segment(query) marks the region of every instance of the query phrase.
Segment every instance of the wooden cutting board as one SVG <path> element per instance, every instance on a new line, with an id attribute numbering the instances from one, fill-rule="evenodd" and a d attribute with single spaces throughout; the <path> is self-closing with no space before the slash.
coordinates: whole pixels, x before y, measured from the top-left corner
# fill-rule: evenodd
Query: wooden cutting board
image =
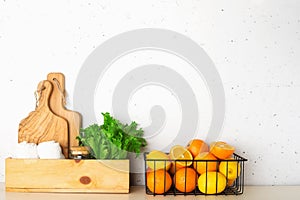
<path id="1" fill-rule="evenodd" d="M 68 123 L 68 125 L 69 147 L 74 146 L 78 146 L 78 142 L 76 138 L 79 134 L 81 125 L 81 115 L 77 112 L 66 109 L 64 101 L 65 97 L 65 78 L 63 74 L 61 73 L 49 73 L 47 77 L 47 80 L 51 82 L 53 86 L 53 90 L 51 94 L 49 102 L 51 111 L 59 116 L 64 118 Z"/>
<path id="2" fill-rule="evenodd" d="M 51 82 L 44 80 L 38 84 L 37 92 L 39 97 L 38 104 L 35 110 L 30 113 L 26 118 L 21 121 L 19 125 L 18 136 L 18 142 L 26 141 L 30 143 L 34 143 L 38 144 L 42 142 L 54 140 L 60 144 L 63 150 L 63 154 L 68 158 L 68 124 L 66 120 L 58 116 L 51 111 L 49 105 L 49 99 L 53 88 Z"/>

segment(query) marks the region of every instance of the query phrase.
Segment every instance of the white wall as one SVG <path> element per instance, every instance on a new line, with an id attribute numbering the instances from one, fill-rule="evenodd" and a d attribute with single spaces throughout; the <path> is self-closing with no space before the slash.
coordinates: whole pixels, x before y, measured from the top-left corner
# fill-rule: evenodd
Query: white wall
<path id="1" fill-rule="evenodd" d="M 73 109 L 73 96 L 76 79 L 85 60 L 95 48 L 111 37 L 130 30 L 142 28 L 155 28 L 168 29 L 183 34 L 198 43 L 213 61 L 223 82 L 226 100 L 226 113 L 221 138 L 237 147 L 237 152 L 250 160 L 246 164 L 246 184 L 283 185 L 300 184 L 300 145 L 300 58 L 300 2 L 295 0 L 259 0 L 237 1 L 233 0 L 215 1 L 186 0 L 128 1 L 47 1 L 23 1 L 5 0 L 0 2 L 0 82 L 1 86 L 0 113 L 0 181 L 4 181 L 4 159 L 11 155 L 17 142 L 18 123 L 34 109 L 35 101 L 33 93 L 39 81 L 45 79 L 48 72 L 62 71 L 66 77 L 66 87 L 68 94 L 68 108 Z"/>

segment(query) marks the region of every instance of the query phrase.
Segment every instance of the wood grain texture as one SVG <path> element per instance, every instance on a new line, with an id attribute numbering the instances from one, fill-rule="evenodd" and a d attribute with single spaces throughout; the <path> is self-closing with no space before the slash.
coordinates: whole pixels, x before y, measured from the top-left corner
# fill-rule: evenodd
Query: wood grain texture
<path id="1" fill-rule="evenodd" d="M 129 160 L 82 160 L 62 159 L 58 160 L 48 159 L 15 159 L 9 158 L 5 160 L 6 168 L 5 182 L 7 191 L 38 192 L 84 192 L 107 193 L 129 193 Z"/>
<path id="2" fill-rule="evenodd" d="M 68 131 L 69 143 L 69 147 L 74 146 L 78 146 L 78 140 L 76 140 L 76 138 L 79 134 L 81 125 L 81 119 L 82 121 L 81 115 L 77 112 L 66 109 L 64 104 L 65 92 L 65 78 L 63 74 L 61 73 L 49 73 L 47 76 L 47 80 L 51 82 L 53 86 L 53 90 L 51 94 L 49 102 L 50 108 L 52 112 L 59 116 L 64 118 L 68 123 Z"/>
<path id="3" fill-rule="evenodd" d="M 50 110 L 48 101 L 52 90 L 52 85 L 49 81 L 45 80 L 40 82 L 38 86 L 38 91 L 40 91 L 40 97 L 38 105 L 36 109 L 29 114 L 26 118 L 21 121 L 19 125 L 18 136 L 18 142 L 26 141 L 30 143 L 34 143 L 38 144 L 42 142 L 54 140 L 60 144 L 63 150 L 63 154 L 68 157 L 68 125 L 66 120 L 56 115 Z"/>

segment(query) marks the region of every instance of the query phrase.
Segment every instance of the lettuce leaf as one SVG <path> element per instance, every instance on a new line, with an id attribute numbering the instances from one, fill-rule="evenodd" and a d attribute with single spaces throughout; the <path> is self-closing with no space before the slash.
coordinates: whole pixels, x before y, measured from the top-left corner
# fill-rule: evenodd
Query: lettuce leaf
<path id="1" fill-rule="evenodd" d="M 118 120 L 112 117 L 107 111 L 106 113 L 102 113 L 104 120 L 103 125 L 93 124 L 84 129 L 81 129 L 80 135 L 77 138 L 81 145 L 88 146 L 90 147 L 92 156 L 97 159 L 123 159 L 127 158 L 129 152 L 136 153 L 137 157 L 141 152 L 141 149 L 147 145 L 146 140 L 142 137 L 144 132 L 140 127 L 138 130 L 138 124 L 135 122 L 131 122 L 131 125 L 123 124 Z"/>

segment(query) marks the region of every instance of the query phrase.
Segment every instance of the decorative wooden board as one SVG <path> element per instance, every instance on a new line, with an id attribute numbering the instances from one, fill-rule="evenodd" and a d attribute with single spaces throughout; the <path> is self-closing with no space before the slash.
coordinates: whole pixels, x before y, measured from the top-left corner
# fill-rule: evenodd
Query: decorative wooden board
<path id="1" fill-rule="evenodd" d="M 78 146 L 78 142 L 76 138 L 79 134 L 80 129 L 81 125 L 81 115 L 77 112 L 69 110 L 66 109 L 64 104 L 65 92 L 65 78 L 63 74 L 61 73 L 49 73 L 47 77 L 47 80 L 51 82 L 53 86 L 53 90 L 51 94 L 49 102 L 50 108 L 52 112 L 59 116 L 64 118 L 68 123 L 68 125 L 69 147 L 74 146 Z"/>
<path id="2" fill-rule="evenodd" d="M 6 191 L 21 192 L 62 192 L 107 193 L 129 193 L 129 160 L 83 160 L 61 159 L 56 160 L 50 159 L 13 159 L 9 158 L 5 160 L 6 168 L 6 173 L 5 177 Z"/>
<path id="3" fill-rule="evenodd" d="M 50 110 L 49 105 L 49 98 L 52 91 L 52 85 L 50 81 L 44 80 L 39 83 L 37 90 L 39 94 L 39 102 L 36 109 L 29 114 L 26 118 L 21 121 L 19 125 L 18 138 L 18 142 L 26 141 L 30 143 L 34 143 L 38 144 L 42 142 L 54 140 L 60 144 L 63 150 L 63 154 L 68 158 L 68 125 L 66 120 L 56 115 Z"/>

